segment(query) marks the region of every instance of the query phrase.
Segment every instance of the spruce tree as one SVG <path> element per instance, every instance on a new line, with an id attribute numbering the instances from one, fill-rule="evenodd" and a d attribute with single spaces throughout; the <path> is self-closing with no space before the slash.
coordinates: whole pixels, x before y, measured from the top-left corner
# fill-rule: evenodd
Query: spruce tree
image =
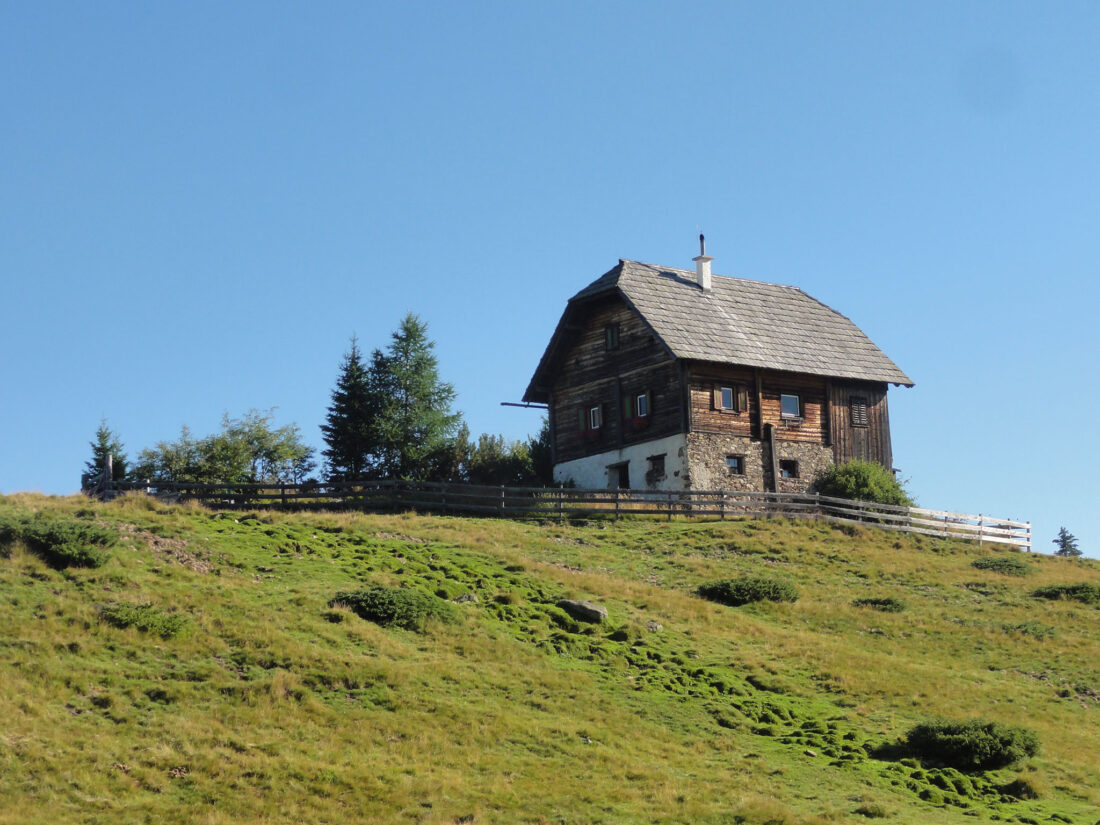
<path id="1" fill-rule="evenodd" d="M 427 336 L 427 325 L 410 312 L 401 323 L 386 352 L 374 351 L 370 368 L 370 392 L 379 405 L 373 428 L 375 439 L 374 467 L 385 477 L 418 480 L 438 478 L 452 462 L 453 440 L 461 421 L 461 414 L 451 411 L 456 392 L 452 385 L 440 379 L 437 360 L 433 353 L 434 344 Z"/>
<path id="2" fill-rule="evenodd" d="M 1058 537 L 1052 541 L 1059 547 L 1055 552 L 1056 555 L 1074 557 L 1083 555 L 1077 544 L 1077 540 L 1064 526 L 1060 528 Z"/>
<path id="3" fill-rule="evenodd" d="M 85 475 L 94 483 L 98 483 L 103 477 L 107 462 L 107 456 L 111 455 L 112 467 L 112 480 L 117 481 L 126 480 L 128 468 L 128 461 L 122 444 L 116 434 L 108 427 L 105 419 L 101 419 L 94 441 L 89 442 L 93 452 L 91 459 L 85 464 Z"/>
<path id="4" fill-rule="evenodd" d="M 372 423 L 377 411 L 377 394 L 371 391 L 370 378 L 358 346 L 357 338 L 352 336 L 350 350 L 344 356 L 325 422 L 321 427 L 326 449 L 322 451 L 325 461 L 325 474 L 328 481 L 357 481 L 367 476 L 375 446 Z"/>

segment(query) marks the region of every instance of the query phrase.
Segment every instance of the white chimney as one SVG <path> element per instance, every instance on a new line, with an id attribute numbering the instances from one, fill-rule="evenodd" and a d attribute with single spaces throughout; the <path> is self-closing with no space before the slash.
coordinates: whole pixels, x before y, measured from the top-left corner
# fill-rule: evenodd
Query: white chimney
<path id="1" fill-rule="evenodd" d="M 700 234 L 700 255 L 692 259 L 696 263 L 697 281 L 701 289 L 705 291 L 710 291 L 712 284 L 711 262 L 715 259 L 706 255 L 704 234 Z"/>

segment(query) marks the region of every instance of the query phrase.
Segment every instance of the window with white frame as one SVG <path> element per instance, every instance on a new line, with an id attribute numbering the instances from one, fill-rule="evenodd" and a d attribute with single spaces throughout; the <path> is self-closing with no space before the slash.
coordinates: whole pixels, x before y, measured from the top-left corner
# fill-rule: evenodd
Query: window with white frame
<path id="1" fill-rule="evenodd" d="M 724 412 L 732 412 L 737 413 L 746 411 L 748 407 L 748 391 L 746 387 L 735 385 L 716 385 L 713 390 L 712 399 L 712 405 L 714 409 Z"/>
<path id="2" fill-rule="evenodd" d="M 794 419 L 802 417 L 802 408 L 800 396 L 793 394 L 781 394 L 780 398 L 781 404 L 781 417 L 787 419 Z"/>

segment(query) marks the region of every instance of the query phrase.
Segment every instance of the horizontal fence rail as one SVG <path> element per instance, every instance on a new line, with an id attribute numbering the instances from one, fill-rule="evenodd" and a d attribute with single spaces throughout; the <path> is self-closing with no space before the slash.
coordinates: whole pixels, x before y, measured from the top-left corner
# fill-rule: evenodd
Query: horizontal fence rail
<path id="1" fill-rule="evenodd" d="M 109 498 L 132 490 L 175 501 L 194 500 L 216 508 L 244 508 L 384 510 L 417 509 L 426 511 L 560 519 L 594 515 L 618 517 L 628 515 L 725 519 L 746 516 L 777 516 L 819 519 L 834 523 L 856 524 L 929 536 L 959 538 L 1031 549 L 1031 523 L 988 516 L 848 500 L 810 493 L 747 492 L 722 490 L 698 491 L 508 487 L 453 483 L 382 480 L 368 482 L 223 484 L 131 482 L 112 482 L 104 494 Z"/>

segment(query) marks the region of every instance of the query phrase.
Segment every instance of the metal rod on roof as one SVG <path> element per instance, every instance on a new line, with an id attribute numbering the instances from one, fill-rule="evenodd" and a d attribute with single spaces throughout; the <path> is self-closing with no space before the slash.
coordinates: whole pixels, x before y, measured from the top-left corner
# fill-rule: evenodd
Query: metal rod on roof
<path id="1" fill-rule="evenodd" d="M 509 406 L 525 408 L 548 409 L 548 405 L 527 403 L 509 402 L 500 402 L 502 406 Z"/>
<path id="2" fill-rule="evenodd" d="M 699 236 L 700 244 L 700 256 L 706 256 L 705 245 L 705 237 L 701 232 Z"/>

